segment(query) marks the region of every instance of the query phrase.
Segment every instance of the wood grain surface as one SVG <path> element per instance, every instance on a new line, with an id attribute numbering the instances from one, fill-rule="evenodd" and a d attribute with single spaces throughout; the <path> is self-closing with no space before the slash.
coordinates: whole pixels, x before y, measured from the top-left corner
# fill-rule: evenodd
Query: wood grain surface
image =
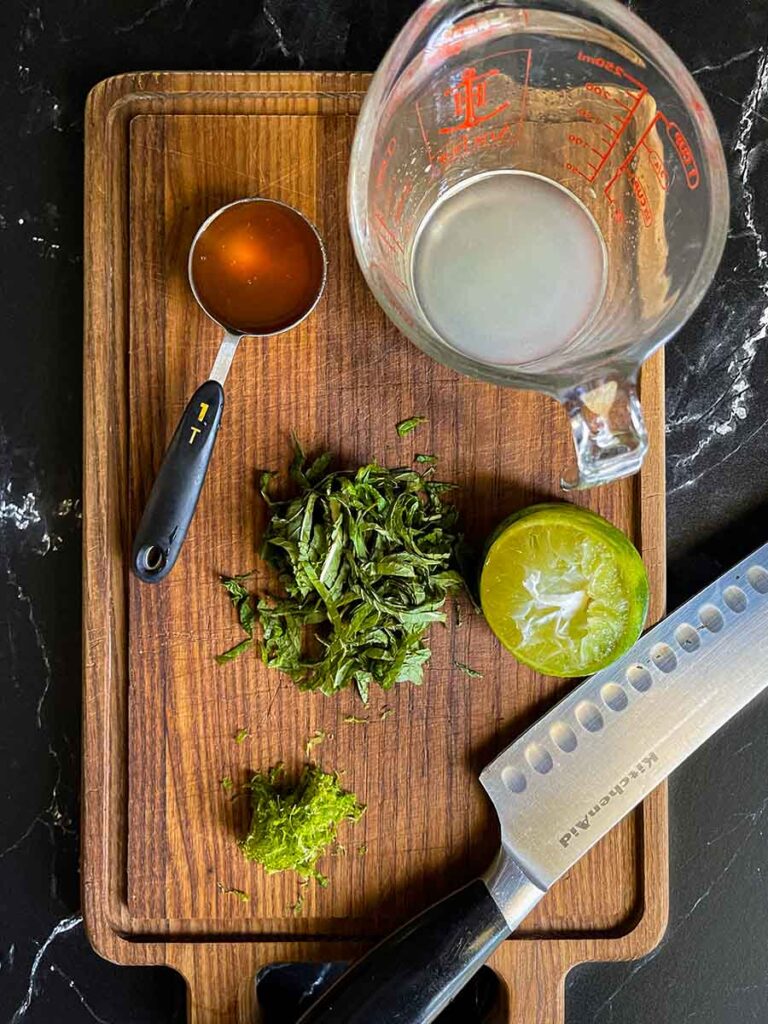
<path id="1" fill-rule="evenodd" d="M 468 538 L 477 544 L 507 514 L 536 500 L 562 497 L 557 481 L 572 459 L 566 415 L 552 399 L 467 380 L 428 359 L 387 323 L 356 266 L 346 226 L 345 195 L 348 154 L 365 79 L 357 74 L 159 74 L 125 76 L 102 83 L 91 95 L 87 114 L 85 440 L 85 729 L 83 885 L 86 923 L 96 949 L 121 963 L 166 963 L 182 971 L 190 987 L 190 1020 L 209 1023 L 248 1020 L 251 974 L 266 963 L 289 959 L 342 959 L 359 954 L 369 940 L 486 866 L 498 842 L 498 827 L 476 779 L 480 769 L 570 684 L 534 675 L 501 650 L 480 617 L 465 606 L 462 624 L 432 630 L 432 658 L 424 686 L 375 695 L 366 713 L 351 692 L 332 699 L 302 693 L 250 654 L 220 668 L 212 657 L 239 639 L 238 626 L 216 574 L 256 569 L 255 588 L 271 583 L 255 553 L 265 514 L 254 488 L 257 469 L 287 467 L 292 429 L 311 451 L 330 447 L 343 467 L 375 459 L 389 465 L 406 464 L 417 450 L 437 453 L 441 477 L 456 482 Z M 166 582 L 151 588 L 130 577 L 126 552 L 162 454 L 190 393 L 210 372 L 220 333 L 191 300 L 185 273 L 188 246 L 201 220 L 223 203 L 253 193 L 287 201 L 316 221 L 329 251 L 329 280 L 322 303 L 304 325 L 272 341 L 245 340 L 227 382 L 224 420 L 208 479 L 180 561 Z M 653 947 L 667 920 L 667 841 L 665 792 L 662 788 L 600 843 L 552 892 L 492 963 L 513 986 L 509 1020 L 552 1024 L 562 1018 L 562 980 L 570 966 L 584 960 L 634 957 Z M 364 819 L 341 835 L 347 852 L 324 861 L 329 887 L 307 886 L 300 914 L 292 911 L 299 891 L 294 876 L 270 876 L 243 861 L 234 841 L 248 819 L 243 800 L 230 801 L 219 783 L 284 760 L 291 772 L 301 767 L 306 739 L 319 728 L 333 735 L 312 752 L 323 768 L 344 770 L 345 783 L 369 805 Z M 652 582 L 654 619 L 664 610 L 663 366 L 659 355 L 645 367 L 641 384 L 652 450 L 641 476 L 575 497 L 629 533 L 640 548 Z M 428 416 L 428 424 L 401 440 L 393 425 L 414 412 Z M 454 666 L 458 660 L 484 673 L 470 679 Z M 368 725 L 344 723 L 349 714 L 368 714 Z M 245 904 L 220 887 L 248 891 Z M 251 736 L 238 745 L 233 736 L 243 727 Z"/>

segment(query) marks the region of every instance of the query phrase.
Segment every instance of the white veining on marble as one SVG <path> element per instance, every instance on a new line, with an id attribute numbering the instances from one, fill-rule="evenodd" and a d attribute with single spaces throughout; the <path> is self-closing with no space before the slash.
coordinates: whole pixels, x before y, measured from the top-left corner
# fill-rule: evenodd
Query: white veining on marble
<path id="1" fill-rule="evenodd" d="M 41 816 L 39 815 L 34 817 L 25 830 L 10 844 L 6 847 L 0 850 L 0 861 L 20 848 L 41 821 Z"/>
<path id="2" fill-rule="evenodd" d="M 667 489 L 667 499 L 678 492 L 689 489 L 707 475 L 729 461 L 760 434 L 768 428 L 768 418 L 747 435 L 734 447 L 729 449 L 724 456 L 693 475 L 687 474 L 671 487 Z M 670 460 L 675 476 L 678 476 L 677 471 L 693 463 L 700 453 L 708 448 L 714 439 L 714 431 L 698 442 L 694 452 L 685 456 Z"/>
<path id="3" fill-rule="evenodd" d="M 10 523 L 19 530 L 27 530 L 31 525 L 41 523 L 41 516 L 37 506 L 37 499 L 34 493 L 28 492 L 22 496 L 20 502 L 11 499 L 11 482 L 6 483 L 5 496 L 0 496 L 0 521 Z"/>
<path id="4" fill-rule="evenodd" d="M 742 753 L 746 750 L 750 749 L 754 744 L 754 740 L 749 740 L 735 751 L 731 756 L 735 757 Z"/>
<path id="5" fill-rule="evenodd" d="M 56 828 L 65 833 L 71 835 L 75 834 L 72 820 L 66 812 L 62 811 L 59 799 L 59 790 L 62 782 L 63 774 L 60 757 L 49 741 L 48 748 L 48 755 L 54 760 L 57 770 L 51 791 L 51 798 L 45 813 L 48 817 L 44 822 L 48 828 Z"/>
<path id="6" fill-rule="evenodd" d="M 15 588 L 18 601 L 25 606 L 28 620 L 32 631 L 44 671 L 44 677 L 42 689 L 36 705 L 36 722 L 38 730 L 42 728 L 42 711 L 45 700 L 49 692 L 52 679 L 52 669 L 45 637 L 37 621 L 32 600 L 19 583 L 14 573 L 8 570 L 9 581 Z"/>
<path id="7" fill-rule="evenodd" d="M 60 855 L 71 848 L 75 830 L 69 806 L 69 788 L 67 776 L 71 771 L 71 746 L 65 733 L 48 735 L 52 716 L 46 713 L 48 699 L 56 682 L 45 611 L 47 604 L 39 598 L 45 593 L 32 584 L 36 577 L 29 573 L 31 559 L 55 551 L 62 543 L 60 534 L 67 536 L 80 531 L 80 501 L 77 497 L 47 498 L 38 476 L 36 455 L 10 438 L 0 425 L 0 570 L 6 585 L 8 615 L 3 625 L 6 698 L 20 701 L 26 713 L 28 744 L 14 750 L 17 760 L 8 767 L 14 772 L 32 770 L 42 785 L 42 797 L 36 784 L 31 790 L 36 795 L 15 810 L 13 830 L 6 821 L 0 861 L 13 858 L 14 865 L 22 865 L 27 857 L 35 856 L 42 847 L 33 840 L 41 829 L 47 839 L 51 865 L 49 897 L 52 906 L 58 901 L 59 873 L 56 866 Z M 55 582 L 55 574 L 46 568 L 38 570 L 38 579 L 50 588 Z M 52 205 L 41 212 L 54 225 L 58 211 Z M 33 761 L 24 766 L 22 752 L 28 748 Z M 28 814 L 26 820 L 18 821 L 21 814 Z"/>
<path id="8" fill-rule="evenodd" d="M 60 132 L 65 130 L 65 126 L 62 122 L 62 114 L 60 102 L 54 93 L 43 82 L 37 81 L 31 84 L 26 85 L 20 82 L 17 91 L 28 96 L 28 107 L 26 115 L 21 125 L 20 131 L 24 135 L 38 134 L 49 129 Z"/>
<path id="9" fill-rule="evenodd" d="M 732 986 L 728 985 L 728 993 L 731 997 L 765 990 L 768 985 L 768 980 L 762 983 Z M 707 1024 L 711 1023 L 711 1008 L 708 1006 L 703 1009 L 692 1010 L 683 1017 L 679 1018 L 680 1024 L 691 1021 L 700 1020 Z M 735 1006 L 730 1011 L 732 1015 L 729 1020 L 736 1021 L 740 1024 L 746 1024 L 746 1019 Z M 758 1016 L 751 1016 L 751 1020 L 762 1024 L 764 1018 L 762 1014 Z"/>
<path id="10" fill-rule="evenodd" d="M 701 456 L 722 438 L 738 434 L 741 425 L 749 416 L 753 392 L 752 371 L 760 346 L 768 336 L 768 244 L 758 223 L 757 206 L 752 164 L 753 156 L 761 144 L 753 139 L 756 121 L 761 117 L 758 109 L 768 96 L 768 44 L 732 57 L 724 65 L 760 53 L 753 86 L 742 104 L 733 149 L 743 200 L 741 208 L 744 222 L 743 236 L 753 239 L 755 259 L 761 278 L 758 285 L 763 301 L 757 321 L 728 356 L 725 368 L 728 384 L 708 409 L 668 418 L 667 432 L 695 423 L 703 428 L 691 450 L 682 455 L 670 456 L 671 484 L 668 495 L 690 488 L 719 465 L 736 455 L 744 446 L 766 427 L 765 421 L 728 450 L 723 458 L 707 464 L 698 472 L 693 471 Z M 704 351 L 696 372 L 714 373 L 722 364 L 709 365 L 711 353 Z"/>
<path id="11" fill-rule="evenodd" d="M 10 1024 L 19 1024 L 30 1007 L 37 993 L 37 981 L 40 967 L 48 950 L 52 944 L 60 936 L 71 931 L 79 926 L 83 920 L 81 915 L 77 915 L 65 918 L 58 922 L 48 936 L 40 946 L 34 958 L 30 972 L 26 994 L 11 1018 Z"/>
<path id="12" fill-rule="evenodd" d="M 156 2 L 147 7 L 145 11 L 137 18 L 127 23 L 115 26 L 113 30 L 115 33 L 122 34 L 131 32 L 145 24 L 157 14 L 173 4 L 176 0 L 156 0 Z M 185 9 L 189 9 L 188 3 Z"/>
<path id="13" fill-rule="evenodd" d="M 671 934 L 678 930 L 681 926 L 685 924 L 702 904 L 706 901 L 719 884 L 727 875 L 742 852 L 742 847 L 738 845 L 728 860 L 725 866 L 715 877 L 712 881 L 696 899 L 688 910 L 678 920 Z"/>
<path id="14" fill-rule="evenodd" d="M 60 217 L 59 209 L 55 203 L 47 202 L 40 213 L 34 214 L 25 208 L 12 214 L 0 210 L 0 231 L 6 230 L 10 227 L 25 228 L 19 235 L 30 242 L 39 256 L 44 259 L 62 259 L 71 264 L 78 264 L 82 262 L 81 252 L 67 252 L 59 241 Z"/>
<path id="15" fill-rule="evenodd" d="M 31 238 L 32 242 L 39 246 L 42 254 L 44 258 L 50 258 L 55 257 L 60 248 L 58 243 L 52 242 L 39 235 L 32 235 Z"/>
<path id="16" fill-rule="evenodd" d="M 22 52 L 27 48 L 35 44 L 43 33 L 45 27 L 42 16 L 41 7 L 39 4 L 32 4 L 26 10 L 26 18 L 20 32 L 18 48 L 18 52 Z"/>
<path id="17" fill-rule="evenodd" d="M 74 515 L 76 519 L 82 520 L 81 502 L 79 498 L 66 498 L 59 501 L 56 507 L 55 516 L 62 518 L 70 515 Z"/>
<path id="18" fill-rule="evenodd" d="M 743 830 L 746 824 L 746 830 L 739 840 L 738 849 L 741 851 L 757 830 L 759 836 L 763 835 L 762 827 L 764 817 L 768 808 L 768 797 L 766 797 L 755 810 L 734 813 L 732 817 L 735 823 L 718 831 L 709 839 L 697 849 L 693 856 L 684 861 L 679 870 L 684 870 L 693 860 L 698 858 L 702 852 L 719 843 L 724 839 L 737 832 Z M 748 743 L 733 754 L 732 757 L 753 744 Z M 703 900 L 699 898 L 689 914 Z"/>
<path id="19" fill-rule="evenodd" d="M 706 64 L 690 70 L 690 74 L 694 77 L 707 72 L 718 71 L 725 69 L 735 64 L 743 61 L 755 55 L 762 48 L 757 46 L 738 53 L 716 64 Z"/>
<path id="20" fill-rule="evenodd" d="M 0 534 L 11 529 L 20 533 L 27 549 L 41 556 L 45 556 L 50 552 L 59 550 L 63 542 L 61 535 L 53 528 L 52 519 L 60 520 L 70 516 L 79 521 L 82 517 L 79 498 L 62 498 L 55 504 L 52 512 L 44 511 L 41 507 L 41 498 L 33 491 L 27 490 L 20 494 L 14 494 L 12 482 L 10 478 L 0 490 Z"/>
<path id="21" fill-rule="evenodd" d="M 263 0 L 262 8 L 265 17 L 276 37 L 278 49 L 283 56 L 287 58 L 291 56 L 290 50 L 287 48 L 282 30 L 269 4 L 269 0 Z"/>
<path id="22" fill-rule="evenodd" d="M 610 1014 L 610 1020 L 613 1021 L 613 1003 L 619 995 L 645 967 L 649 965 L 665 947 L 665 943 L 664 940 L 646 957 L 636 962 L 622 980 L 598 1006 L 594 1012 L 593 1020 L 594 1024 L 598 1022 L 602 1013 L 607 1010 Z"/>
<path id="23" fill-rule="evenodd" d="M 33 135 L 47 130 L 64 131 L 67 127 L 63 122 L 62 104 L 59 99 L 44 81 L 38 78 L 33 78 L 27 56 L 34 48 L 43 35 L 45 28 L 40 5 L 32 5 L 27 10 L 26 19 L 21 28 L 16 45 L 17 62 L 17 89 L 19 94 L 27 98 L 27 110 L 19 128 L 21 135 Z"/>
<path id="24" fill-rule="evenodd" d="M 55 767 L 55 773 L 48 801 L 44 808 L 33 816 L 26 828 L 9 844 L 0 851 L 0 861 L 20 848 L 39 825 L 47 829 L 53 846 L 56 830 L 68 835 L 75 834 L 69 813 L 62 810 L 59 796 L 63 775 L 61 758 L 49 739 L 47 747 L 48 756 Z M 35 707 L 35 720 L 37 729 L 42 732 L 44 707 L 53 682 L 53 672 L 47 642 L 36 616 L 33 602 L 20 583 L 13 569 L 8 565 L 6 560 L 5 570 L 9 584 L 15 589 L 18 601 L 26 610 L 27 620 L 31 628 L 43 670 L 43 681 Z M 17 685 L 17 653 L 12 629 L 8 632 L 10 661 L 10 680 Z M 73 511 L 78 506 L 74 503 L 70 507 Z"/>
<path id="25" fill-rule="evenodd" d="M 302 994 L 300 1002 L 300 1007 L 310 1004 L 314 998 L 317 992 L 325 983 L 334 965 L 331 963 L 325 963 L 317 972 L 310 986 Z"/>
<path id="26" fill-rule="evenodd" d="M 49 970 L 53 973 L 62 978 L 67 984 L 69 989 L 74 992 L 83 1007 L 90 1017 L 99 1024 L 111 1024 L 110 1021 L 98 1015 L 91 1005 L 89 1004 L 80 988 L 71 977 L 67 974 L 56 964 L 51 964 Z"/>

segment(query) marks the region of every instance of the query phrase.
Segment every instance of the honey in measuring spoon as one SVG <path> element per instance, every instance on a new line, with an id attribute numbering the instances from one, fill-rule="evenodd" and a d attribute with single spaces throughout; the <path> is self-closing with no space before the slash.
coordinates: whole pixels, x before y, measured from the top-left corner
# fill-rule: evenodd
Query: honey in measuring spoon
<path id="1" fill-rule="evenodd" d="M 289 207 L 269 201 L 236 203 L 225 209 L 211 221 L 196 241 L 190 263 L 190 273 L 199 300 L 211 317 L 234 334 L 269 335 L 286 329 L 300 320 L 312 308 L 323 286 L 325 264 L 321 244 L 311 225 L 299 214 Z"/>

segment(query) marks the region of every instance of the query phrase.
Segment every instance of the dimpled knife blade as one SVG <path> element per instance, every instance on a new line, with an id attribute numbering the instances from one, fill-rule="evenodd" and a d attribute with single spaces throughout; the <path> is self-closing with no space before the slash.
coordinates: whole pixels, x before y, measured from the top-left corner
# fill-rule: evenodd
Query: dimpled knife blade
<path id="1" fill-rule="evenodd" d="M 768 543 L 710 585 L 642 637 L 626 655 L 579 686 L 485 768 L 479 777 L 500 817 L 504 850 L 538 886 L 545 890 L 694 751 L 768 684 Z"/>

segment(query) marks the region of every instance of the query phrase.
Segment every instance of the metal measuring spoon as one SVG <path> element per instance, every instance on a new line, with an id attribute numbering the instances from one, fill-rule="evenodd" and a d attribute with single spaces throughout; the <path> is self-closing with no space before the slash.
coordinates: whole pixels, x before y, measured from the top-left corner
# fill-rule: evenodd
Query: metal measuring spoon
<path id="1" fill-rule="evenodd" d="M 286 204 L 271 199 L 249 198 L 222 206 L 201 225 L 191 245 L 188 264 L 189 282 L 193 295 L 205 313 L 225 331 L 208 380 L 199 387 L 187 405 L 165 455 L 139 524 L 132 549 L 132 570 L 141 581 L 156 583 L 169 574 L 177 559 L 198 502 L 221 419 L 224 402 L 223 386 L 242 336 L 271 337 L 293 328 L 309 315 L 320 299 L 326 280 L 327 262 L 323 243 L 314 225 L 301 213 Z"/>

